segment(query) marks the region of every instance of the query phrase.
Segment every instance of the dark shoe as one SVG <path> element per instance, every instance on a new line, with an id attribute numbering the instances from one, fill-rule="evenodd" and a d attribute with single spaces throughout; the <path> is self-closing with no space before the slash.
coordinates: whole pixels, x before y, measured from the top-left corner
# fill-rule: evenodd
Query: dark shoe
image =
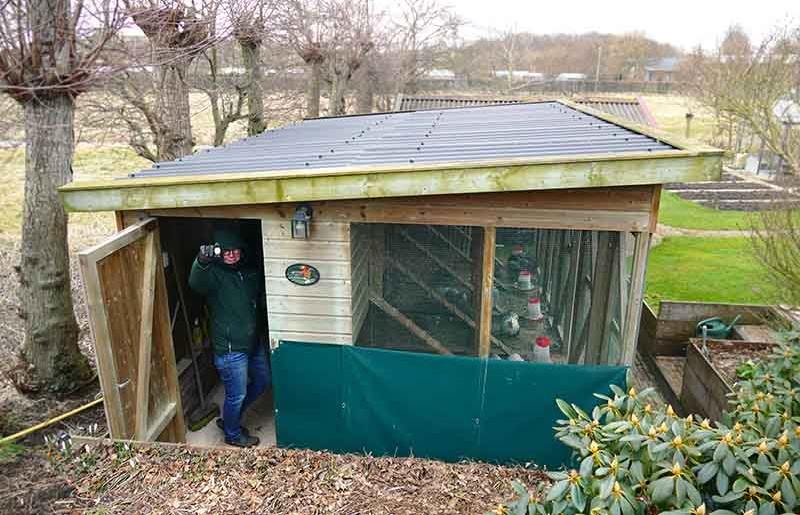
<path id="1" fill-rule="evenodd" d="M 225 443 L 232 446 L 244 448 L 250 447 L 257 446 L 260 442 L 259 438 L 250 436 L 245 436 L 244 434 L 240 434 L 239 438 L 234 440 L 225 439 Z"/>
<path id="2" fill-rule="evenodd" d="M 216 420 L 216 424 L 218 428 L 224 432 L 224 422 L 222 418 L 217 418 Z M 250 434 L 248 430 L 244 426 L 240 426 L 240 431 L 242 435 L 246 436 L 250 436 Z"/>

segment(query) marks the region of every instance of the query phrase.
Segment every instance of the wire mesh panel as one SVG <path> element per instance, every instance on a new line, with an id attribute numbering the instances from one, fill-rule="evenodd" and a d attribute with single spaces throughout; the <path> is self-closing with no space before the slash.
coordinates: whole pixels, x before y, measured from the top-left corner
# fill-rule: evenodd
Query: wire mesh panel
<path id="1" fill-rule="evenodd" d="M 473 227 L 408 224 L 372 224 L 380 226 L 380 242 L 374 242 L 368 258 L 373 270 L 379 269 L 380 281 L 373 277 L 370 295 L 371 305 L 368 316 L 356 340 L 356 345 L 446 354 L 475 355 L 477 351 L 475 336 L 476 304 L 474 283 L 479 271 L 473 258 Z"/>
<path id="2" fill-rule="evenodd" d="M 498 228 L 493 300 L 492 351 L 496 355 L 531 361 L 549 361 L 559 363 L 615 364 L 622 360 L 623 323 L 630 276 L 630 260 L 626 253 L 625 238 L 623 233 L 569 230 L 517 229 Z"/>
<path id="3" fill-rule="evenodd" d="M 621 362 L 623 354 L 625 308 L 629 292 L 631 262 L 629 236 L 623 232 L 498 228 L 496 232 L 491 304 L 489 355 L 506 359 L 581 364 L 615 364 Z M 361 246 L 368 246 L 368 267 L 358 267 L 370 280 L 353 277 L 354 288 L 369 288 L 370 310 L 356 338 L 356 345 L 444 354 L 478 355 L 477 328 L 479 324 L 479 292 L 485 271 L 481 246 L 485 229 L 477 227 L 410 224 L 354 224 L 352 234 L 371 234 L 370 241 L 360 236 L 351 242 L 356 254 Z M 353 290 L 353 298 L 364 298 L 364 292 Z"/>

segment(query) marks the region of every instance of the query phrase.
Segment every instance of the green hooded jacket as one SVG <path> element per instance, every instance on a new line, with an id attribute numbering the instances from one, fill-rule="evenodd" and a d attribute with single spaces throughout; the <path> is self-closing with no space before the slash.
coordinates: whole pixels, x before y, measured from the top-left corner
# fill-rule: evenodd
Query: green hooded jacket
<path id="1" fill-rule="evenodd" d="M 214 243 L 218 243 L 223 249 L 242 248 L 242 259 L 235 265 L 229 265 L 219 262 L 201 263 L 195 258 L 190 274 L 189 285 L 198 294 L 205 296 L 211 318 L 210 332 L 215 354 L 223 354 L 227 352 L 253 352 L 262 342 L 266 326 L 266 316 L 264 286 L 264 279 L 257 268 L 250 262 L 244 241 L 238 233 L 232 230 L 214 230 Z"/>

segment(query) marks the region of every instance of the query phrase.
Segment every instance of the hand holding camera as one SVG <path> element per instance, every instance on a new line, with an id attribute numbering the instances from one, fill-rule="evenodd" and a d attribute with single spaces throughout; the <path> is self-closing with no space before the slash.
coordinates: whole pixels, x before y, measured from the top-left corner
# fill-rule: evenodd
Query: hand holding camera
<path id="1" fill-rule="evenodd" d="M 223 260 L 222 249 L 220 245 L 215 243 L 210 245 L 201 245 L 197 258 L 199 262 L 205 264 L 213 262 L 222 262 Z"/>

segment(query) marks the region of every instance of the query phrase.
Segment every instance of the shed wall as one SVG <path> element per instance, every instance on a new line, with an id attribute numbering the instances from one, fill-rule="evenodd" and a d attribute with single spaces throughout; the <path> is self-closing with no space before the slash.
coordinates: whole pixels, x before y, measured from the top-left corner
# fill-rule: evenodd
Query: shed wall
<path id="1" fill-rule="evenodd" d="M 291 221 L 280 215 L 278 210 L 266 210 L 262 215 L 262 227 L 270 345 L 276 346 L 279 340 L 312 341 L 323 343 L 352 344 L 353 337 L 352 280 L 352 257 L 350 223 L 313 219 L 310 240 L 301 241 L 291 239 Z M 294 263 L 302 263 L 317 267 L 321 277 L 319 282 L 310 286 L 299 286 L 288 281 L 285 276 L 286 267 Z"/>

